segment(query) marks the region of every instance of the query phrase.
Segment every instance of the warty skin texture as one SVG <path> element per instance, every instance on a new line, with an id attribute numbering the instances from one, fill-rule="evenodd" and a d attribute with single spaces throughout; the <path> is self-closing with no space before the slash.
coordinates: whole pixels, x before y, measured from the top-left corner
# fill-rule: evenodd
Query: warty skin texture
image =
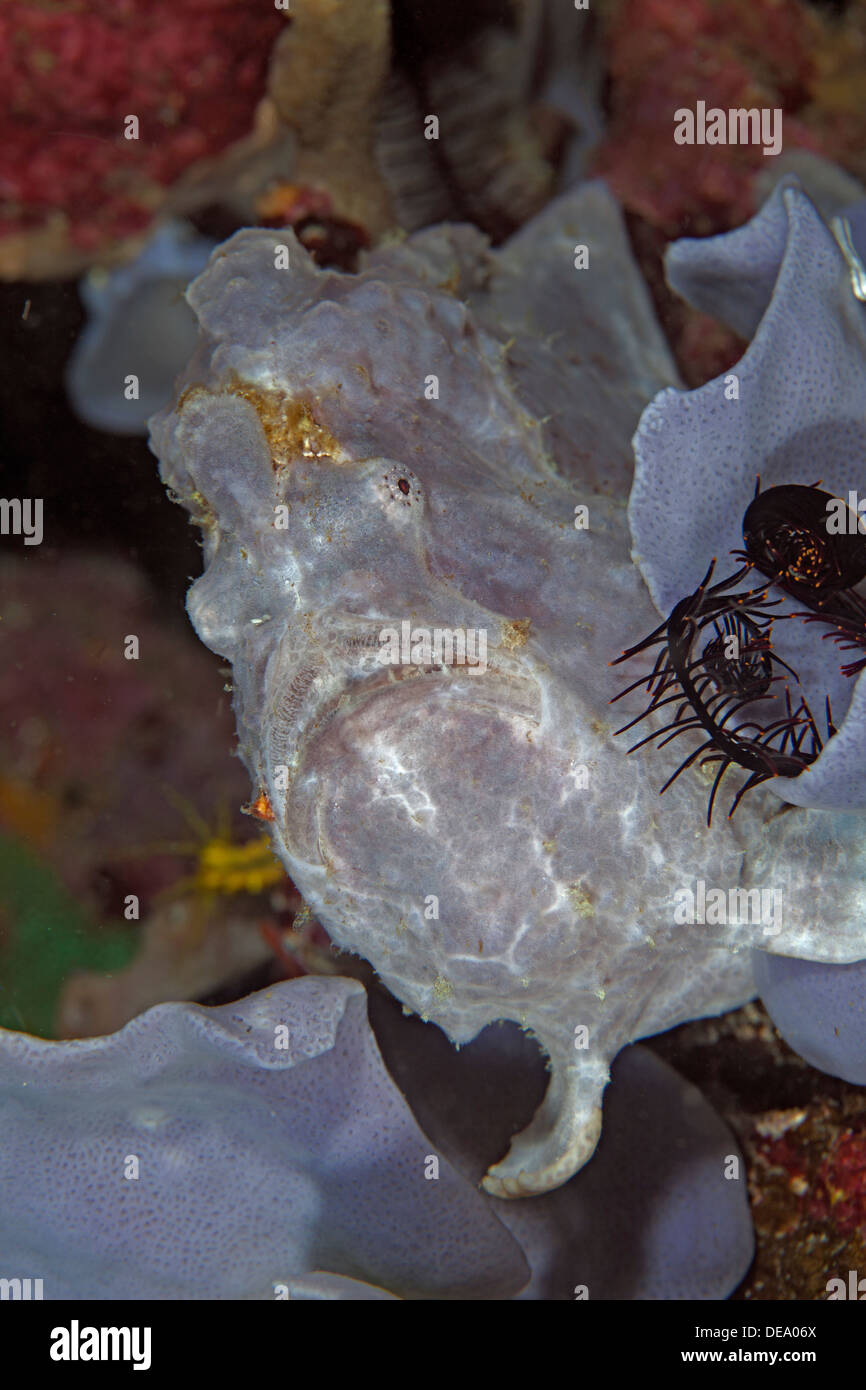
<path id="1" fill-rule="evenodd" d="M 658 625 L 658 615 L 632 562 L 624 502 L 631 468 L 630 435 L 649 396 L 677 381 L 613 203 L 601 185 L 562 198 L 495 255 L 473 229 L 442 227 L 378 251 L 358 277 L 319 271 L 286 232 L 243 231 L 219 249 L 187 294 L 203 333 L 173 407 L 150 422 L 164 480 L 204 528 L 205 572 L 189 591 L 189 614 L 204 643 L 232 662 L 241 757 L 273 808 L 274 849 L 335 942 L 368 958 L 396 997 L 462 1044 L 495 1018 L 514 1019 L 536 1035 L 550 1056 L 552 1080 L 536 1117 L 484 1179 L 488 1192 L 509 1197 L 551 1190 L 567 1180 L 594 1152 L 610 1061 L 626 1042 L 741 1003 L 753 994 L 748 946 L 766 944 L 761 924 L 677 926 L 674 895 L 699 877 L 725 889 L 739 883 L 744 847 L 757 841 L 778 800 L 754 795 L 733 821 L 705 825 L 707 781 L 689 771 L 659 800 L 658 789 L 691 746 L 630 758 L 614 730 L 644 707 L 639 691 L 610 711 L 608 701 L 627 682 L 607 664 L 629 641 Z M 486 629 L 487 671 L 379 665 L 379 633 L 406 620 L 414 626 Z M 574 269 L 575 244 L 589 246 L 590 269 Z M 275 269 L 275 245 L 289 244 L 289 269 Z M 574 529 L 574 508 L 589 506 L 589 529 Z M 438 399 L 424 398 L 430 374 L 438 377 Z M 281 504 L 289 508 L 287 529 L 274 526 Z"/>

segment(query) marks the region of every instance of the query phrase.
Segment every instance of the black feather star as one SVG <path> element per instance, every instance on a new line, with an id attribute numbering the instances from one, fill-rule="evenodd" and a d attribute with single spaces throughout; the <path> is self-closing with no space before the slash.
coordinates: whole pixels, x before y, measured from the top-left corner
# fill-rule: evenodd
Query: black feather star
<path id="1" fill-rule="evenodd" d="M 743 520 L 744 551 L 739 555 L 791 596 L 807 605 L 807 611 L 793 614 L 807 622 L 823 622 L 833 629 L 823 636 L 836 642 L 841 650 L 866 650 L 866 600 L 854 590 L 866 576 L 866 527 L 857 512 L 839 498 L 819 490 L 818 486 L 786 485 L 759 492 L 760 484 Z M 866 668 L 866 656 L 840 667 L 848 678 Z"/>
<path id="2" fill-rule="evenodd" d="M 695 592 L 677 603 L 666 621 L 610 664 L 617 664 L 654 647 L 661 648 L 652 671 L 615 696 L 613 702 L 643 685 L 652 699 L 644 711 L 616 732 L 621 735 L 657 710 L 674 707 L 670 721 L 632 746 L 630 753 L 656 740 L 661 748 L 684 732 L 702 730 L 708 738 L 682 761 L 660 791 L 664 791 L 691 765 L 720 764 L 709 798 L 707 821 L 709 827 L 718 788 L 729 767 L 740 766 L 751 773 L 730 805 L 730 818 L 747 791 L 776 776 L 795 777 L 813 763 L 824 745 L 805 697 L 793 705 L 789 684 L 785 683 L 783 716 L 765 724 L 751 717 L 738 724 L 732 723 L 746 707 L 778 699 L 783 670 L 799 685 L 797 673 L 772 650 L 773 615 L 767 612 L 781 602 L 767 597 L 773 585 L 806 606 L 806 611 L 783 615 L 831 625 L 827 635 L 844 649 L 866 651 L 866 602 L 854 589 L 866 576 L 866 528 L 844 503 L 814 486 L 786 485 L 761 491 L 759 478 L 754 498 L 743 518 L 744 551 L 735 552 L 743 567 L 725 580 L 710 587 L 715 559 Z M 766 581 L 761 588 L 736 592 L 751 571 L 758 571 Z M 853 675 L 866 667 L 866 655 L 842 668 L 844 675 Z M 827 738 L 836 733 L 829 704 L 826 699 Z"/>
<path id="3" fill-rule="evenodd" d="M 812 714 L 803 698 L 795 709 L 786 685 L 784 717 L 763 726 L 752 718 L 735 725 L 734 720 L 746 707 L 777 698 L 773 686 L 785 678 L 774 668 L 781 667 L 797 680 L 796 672 L 772 651 L 771 632 L 773 617 L 766 614 L 776 601 L 768 600 L 768 587 L 737 593 L 730 591 L 748 575 L 749 566 L 710 588 L 715 563 L 713 559 L 698 589 L 675 606 L 666 622 L 610 664 L 615 665 L 656 646 L 661 649 L 652 672 L 616 695 L 613 702 L 643 685 L 651 697 L 648 708 L 615 733 L 622 734 L 662 707 L 676 707 L 668 723 L 631 746 L 630 753 L 657 739 L 660 748 L 688 730 L 703 730 L 708 738 L 686 756 L 660 790 L 662 794 L 688 766 L 720 763 L 709 798 L 707 820 L 709 827 L 716 796 L 725 773 L 734 765 L 747 769 L 751 774 L 737 793 L 728 815 L 732 816 L 745 792 L 776 776 L 796 776 L 818 757 L 823 745 Z M 694 653 L 703 634 L 707 637 L 699 654 Z"/>

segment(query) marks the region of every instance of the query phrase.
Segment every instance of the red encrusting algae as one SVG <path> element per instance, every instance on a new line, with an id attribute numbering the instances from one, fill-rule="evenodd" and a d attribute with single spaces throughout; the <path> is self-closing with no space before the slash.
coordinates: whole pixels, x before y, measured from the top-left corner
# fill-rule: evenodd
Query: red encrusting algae
<path id="1" fill-rule="evenodd" d="M 167 188 L 194 162 L 215 155 L 251 130 L 256 105 L 264 93 L 269 50 L 286 22 L 278 10 L 255 0 L 149 0 L 146 6 L 127 0 L 7 0 L 0 11 L 0 84 L 5 95 L 0 121 L 0 238 L 60 223 L 70 244 L 86 252 L 144 230 Z M 126 139 L 125 128 L 129 116 L 138 118 L 138 139 Z"/>

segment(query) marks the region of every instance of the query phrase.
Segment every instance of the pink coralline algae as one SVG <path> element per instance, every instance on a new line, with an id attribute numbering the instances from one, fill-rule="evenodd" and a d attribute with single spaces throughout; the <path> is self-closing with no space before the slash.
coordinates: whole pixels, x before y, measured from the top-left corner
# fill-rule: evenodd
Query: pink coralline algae
<path id="1" fill-rule="evenodd" d="M 217 153 L 250 131 L 257 102 L 262 98 L 270 47 L 285 25 L 280 11 L 252 0 L 151 0 L 144 6 L 132 0 L 64 0 L 48 6 L 27 0 L 11 0 L 0 8 L 0 83 L 5 94 L 0 126 L 0 239 L 54 228 L 81 251 L 92 251 L 145 229 L 166 188 L 192 163 Z M 127 138 L 127 117 L 138 117 L 138 138 Z"/>
<path id="2" fill-rule="evenodd" d="M 742 222 L 754 212 L 753 177 L 769 163 L 758 143 L 680 145 L 674 142 L 674 112 L 703 100 L 707 109 L 769 108 L 782 111 L 785 148 L 824 149 L 800 117 L 816 70 L 815 50 L 824 33 L 818 16 L 795 0 L 737 0 L 722 7 L 699 0 L 624 0 L 610 21 L 608 38 L 612 110 L 608 131 L 594 163 L 624 205 L 670 236 L 725 230 Z"/>

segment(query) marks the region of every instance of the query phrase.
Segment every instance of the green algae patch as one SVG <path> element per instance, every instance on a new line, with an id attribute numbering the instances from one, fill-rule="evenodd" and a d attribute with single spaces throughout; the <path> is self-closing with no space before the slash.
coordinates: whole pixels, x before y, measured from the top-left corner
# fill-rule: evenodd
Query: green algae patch
<path id="1" fill-rule="evenodd" d="M 15 838 L 0 834 L 0 1027 L 48 1038 L 56 1037 L 55 1020 L 60 991 L 70 974 L 78 969 L 109 973 L 124 968 L 136 953 L 138 933 L 132 922 L 123 928 L 97 923 L 79 904 L 44 860 Z"/>

